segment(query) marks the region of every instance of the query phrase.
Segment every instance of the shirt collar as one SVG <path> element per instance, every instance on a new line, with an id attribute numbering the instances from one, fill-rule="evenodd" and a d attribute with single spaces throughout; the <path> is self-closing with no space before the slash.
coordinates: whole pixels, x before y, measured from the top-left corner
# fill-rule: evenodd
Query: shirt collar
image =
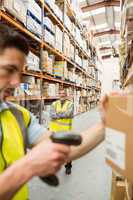
<path id="1" fill-rule="evenodd" d="M 0 101 L 0 112 L 4 111 L 5 110 L 9 109 L 13 106 L 12 105 L 11 103 L 2 101 L 1 103 Z"/>

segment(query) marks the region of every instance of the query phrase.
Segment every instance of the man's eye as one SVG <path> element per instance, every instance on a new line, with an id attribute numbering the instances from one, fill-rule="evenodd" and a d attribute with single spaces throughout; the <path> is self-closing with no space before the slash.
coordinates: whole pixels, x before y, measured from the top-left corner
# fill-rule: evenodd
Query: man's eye
<path id="1" fill-rule="evenodd" d="M 11 75 L 17 72 L 19 70 L 12 68 L 8 68 L 6 69 L 5 69 L 9 75 Z"/>
<path id="2" fill-rule="evenodd" d="M 7 72 L 11 74 L 12 74 L 17 71 L 13 69 L 7 69 Z"/>

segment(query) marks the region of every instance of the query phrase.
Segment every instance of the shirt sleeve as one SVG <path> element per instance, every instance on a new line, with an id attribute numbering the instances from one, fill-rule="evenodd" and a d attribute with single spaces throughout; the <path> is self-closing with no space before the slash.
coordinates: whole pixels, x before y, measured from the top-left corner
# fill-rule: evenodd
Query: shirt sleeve
<path id="1" fill-rule="evenodd" d="M 59 114 L 56 113 L 55 104 L 52 104 L 50 110 L 50 118 L 53 119 L 59 119 L 60 118 Z"/>
<path id="2" fill-rule="evenodd" d="M 56 113 L 55 106 L 54 104 L 51 105 L 50 114 L 51 119 L 58 119 L 69 118 L 73 118 L 74 116 L 74 104 L 72 103 L 71 102 L 66 112 L 60 113 Z"/>
<path id="3" fill-rule="evenodd" d="M 31 113 L 30 114 L 31 118 L 30 123 L 27 129 L 28 138 L 29 146 L 31 146 L 35 144 L 43 134 L 45 134 L 46 131 L 47 133 L 47 128 L 45 128 L 45 126 L 40 125 L 36 117 Z"/>
<path id="4" fill-rule="evenodd" d="M 74 105 L 75 104 L 71 103 L 68 108 L 66 112 L 60 114 L 60 118 L 73 118 L 74 116 Z"/>

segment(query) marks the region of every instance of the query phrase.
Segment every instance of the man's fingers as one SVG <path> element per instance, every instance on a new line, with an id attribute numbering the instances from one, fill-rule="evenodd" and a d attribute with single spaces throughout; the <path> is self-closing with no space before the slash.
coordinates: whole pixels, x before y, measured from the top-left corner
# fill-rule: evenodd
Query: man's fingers
<path id="1" fill-rule="evenodd" d="M 56 144 L 55 146 L 55 150 L 56 150 L 67 155 L 70 153 L 70 146 L 61 144 Z"/>
<path id="2" fill-rule="evenodd" d="M 100 107 L 99 105 L 100 115 L 103 123 L 105 126 L 106 120 L 105 118 L 106 114 L 106 110 L 108 101 L 108 97 L 106 94 L 101 100 Z"/>
<path id="3" fill-rule="evenodd" d="M 108 96 L 106 94 L 101 100 L 101 107 L 105 108 L 107 104 L 108 100 Z"/>

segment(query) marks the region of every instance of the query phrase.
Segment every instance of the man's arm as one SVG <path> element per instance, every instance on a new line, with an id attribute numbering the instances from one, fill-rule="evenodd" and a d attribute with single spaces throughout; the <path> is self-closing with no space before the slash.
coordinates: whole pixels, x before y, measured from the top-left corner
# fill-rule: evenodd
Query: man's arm
<path id="1" fill-rule="evenodd" d="M 81 145 L 76 147 L 72 146 L 71 149 L 69 160 L 70 161 L 77 159 L 83 156 L 88 153 L 96 147 L 104 140 L 105 136 L 105 129 L 103 124 L 101 123 L 100 123 L 95 126 L 91 128 L 89 128 L 83 132 L 81 133 L 82 139 L 83 140 Z M 44 140 L 48 139 L 51 133 L 49 132 L 48 132 L 42 136 L 37 142 L 38 143 L 39 143 L 43 140 Z"/>
<path id="2" fill-rule="evenodd" d="M 60 113 L 59 114 L 60 118 L 73 118 L 74 114 L 74 105 L 75 104 L 71 103 L 68 108 L 66 112 Z"/>
<path id="3" fill-rule="evenodd" d="M 51 119 L 59 119 L 60 118 L 59 114 L 56 113 L 56 111 L 54 103 L 51 105 L 50 111 L 50 115 Z"/>
<path id="4" fill-rule="evenodd" d="M 51 105 L 50 113 L 50 117 L 53 119 L 69 118 L 73 118 L 74 109 L 74 105 L 75 104 L 71 103 L 67 111 L 62 113 L 56 113 L 56 110 L 54 104 Z"/>
<path id="5" fill-rule="evenodd" d="M 21 159 L 16 162 L 11 166 L 6 169 L 0 176 L 0 199 L 3 200 L 11 200 L 12 198 L 20 188 L 34 176 L 47 176 L 51 174 L 55 174 L 66 161 L 70 152 L 70 150 L 68 146 L 59 144 L 55 144 L 53 143 L 49 140 L 45 138 L 45 141 L 42 142 L 31 150 L 28 154 Z"/>
<path id="6" fill-rule="evenodd" d="M 81 157 L 86 154 L 92 150 L 99 144 L 104 140 L 105 135 L 105 131 L 104 127 L 102 123 L 99 124 L 94 127 L 90 128 L 87 130 L 81 133 L 82 138 L 83 140 L 81 145 L 77 147 L 71 147 L 71 151 L 69 161 L 77 159 Z"/>

